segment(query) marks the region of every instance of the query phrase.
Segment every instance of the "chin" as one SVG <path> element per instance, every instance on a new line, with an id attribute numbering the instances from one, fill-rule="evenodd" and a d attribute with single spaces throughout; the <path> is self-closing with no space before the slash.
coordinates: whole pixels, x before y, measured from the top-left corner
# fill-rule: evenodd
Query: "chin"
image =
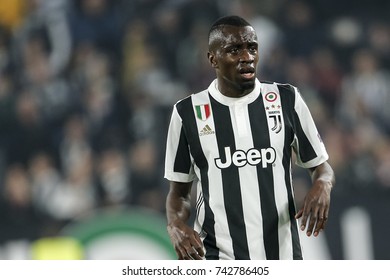
<path id="1" fill-rule="evenodd" d="M 249 90 L 254 88 L 255 86 L 255 80 L 251 80 L 249 81 L 245 81 L 241 83 L 240 84 L 240 89 L 243 90 Z"/>

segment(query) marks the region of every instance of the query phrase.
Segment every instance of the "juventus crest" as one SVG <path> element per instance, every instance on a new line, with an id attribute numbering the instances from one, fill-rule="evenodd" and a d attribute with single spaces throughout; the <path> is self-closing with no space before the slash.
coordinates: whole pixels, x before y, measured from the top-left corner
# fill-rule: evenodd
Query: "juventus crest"
<path id="1" fill-rule="evenodd" d="M 272 115 L 271 114 L 267 117 L 271 119 L 273 119 L 272 120 L 274 124 L 271 128 L 271 132 L 272 131 L 276 133 L 279 133 L 281 131 L 282 127 L 282 121 L 280 112 L 276 113 L 278 114 Z"/>
<path id="2" fill-rule="evenodd" d="M 280 99 L 277 93 L 273 92 L 268 92 L 264 97 L 265 107 L 269 125 L 271 131 L 277 134 L 278 133 L 282 130 L 282 121 L 281 108 Z"/>

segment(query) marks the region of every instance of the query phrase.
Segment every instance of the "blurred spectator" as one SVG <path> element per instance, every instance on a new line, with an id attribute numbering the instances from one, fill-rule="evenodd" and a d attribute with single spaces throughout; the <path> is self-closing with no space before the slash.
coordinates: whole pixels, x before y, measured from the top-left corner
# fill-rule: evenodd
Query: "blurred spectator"
<path id="1" fill-rule="evenodd" d="M 131 186 L 133 194 L 132 203 L 140 205 L 158 211 L 162 211 L 165 207 L 165 201 L 160 197 L 164 197 L 164 193 L 160 186 L 161 186 L 161 178 L 160 170 L 156 168 L 158 163 L 157 158 L 157 148 L 153 142 L 149 140 L 141 140 L 136 142 L 129 151 L 129 160 L 131 171 Z"/>
<path id="2" fill-rule="evenodd" d="M 380 60 L 382 65 L 388 69 L 390 66 L 390 25 L 388 22 L 380 21 L 374 21 L 373 23 L 369 24 L 367 32 L 368 36 L 369 46 L 370 48 L 376 55 Z"/>
<path id="3" fill-rule="evenodd" d="M 97 170 L 97 179 L 100 184 L 101 192 L 100 196 L 101 196 L 102 205 L 114 206 L 128 204 L 131 200 L 132 196 L 132 192 L 130 184 L 130 178 L 131 180 L 127 159 L 124 153 L 120 150 L 116 148 L 107 148 L 106 150 L 102 151 L 98 159 Z"/>
<path id="4" fill-rule="evenodd" d="M 13 94 L 14 90 L 13 77 L 7 73 L 3 72 L 0 72 L 0 133 L 3 135 L 9 135 L 13 129 L 15 124 L 15 117 L 14 110 L 16 98 Z M 0 142 L 0 146 L 4 146 L 5 137 Z"/>
<path id="5" fill-rule="evenodd" d="M 343 77 L 343 73 L 332 50 L 329 48 L 319 48 L 313 51 L 311 58 L 310 56 L 312 66 L 311 68 L 313 80 L 313 86 L 318 90 L 318 94 L 330 113 L 334 114 L 338 103 L 341 97 L 341 85 Z"/>
<path id="6" fill-rule="evenodd" d="M 11 165 L 7 170 L 4 181 L 4 188 L 1 194 L 0 209 L 0 243 L 3 244 L 8 241 L 25 240 L 29 240 L 31 241 L 41 236 L 41 229 L 43 218 L 34 207 L 32 200 L 32 191 L 29 179 L 28 173 L 22 165 Z"/>
<path id="7" fill-rule="evenodd" d="M 31 157 L 36 153 L 40 151 L 51 151 L 51 144 L 49 134 L 47 128 L 42 120 L 42 112 L 39 107 L 37 101 L 27 87 L 17 98 L 14 110 L 16 120 L 10 132 L 7 136 L 8 139 L 6 149 L 7 147 L 7 161 L 10 163 L 18 163 L 27 164 Z"/>
<path id="8" fill-rule="evenodd" d="M 81 115 L 75 114 L 70 116 L 66 123 L 64 127 L 62 139 L 59 149 L 60 161 L 61 167 L 63 171 L 63 174 L 67 175 L 71 173 L 74 166 L 84 161 L 84 158 L 90 158 L 93 151 L 90 144 L 90 140 L 88 135 L 88 131 L 87 124 Z"/>
<path id="9" fill-rule="evenodd" d="M 382 132 L 370 121 L 361 121 L 358 126 L 349 127 L 344 131 L 343 140 L 345 142 L 343 155 L 345 156 L 345 160 L 344 165 L 340 166 L 338 180 L 340 187 L 336 192 L 346 195 L 353 193 L 357 195 L 362 194 L 377 193 L 381 188 L 377 175 L 377 168 L 373 154 L 377 141 L 382 138 Z"/>
<path id="10" fill-rule="evenodd" d="M 288 47 L 288 51 L 291 56 L 302 56 L 310 55 L 311 52 L 325 40 L 321 25 L 318 18 L 316 17 L 315 12 L 316 12 L 307 1 L 290 1 L 286 3 L 285 8 L 282 12 L 283 38 L 283 43 Z"/>
<path id="11" fill-rule="evenodd" d="M 71 107 L 72 100 L 69 87 L 65 79 L 59 75 L 54 75 L 49 61 L 49 55 L 45 49 L 43 39 L 39 37 L 33 37 L 24 43 L 21 56 L 22 59 L 21 64 L 23 70 L 19 71 L 23 79 L 20 85 L 23 87 L 28 88 L 37 103 L 42 114 L 42 122 L 55 128 L 54 125 L 61 123 Z"/>
<path id="12" fill-rule="evenodd" d="M 10 55 L 8 50 L 8 46 L 11 39 L 11 35 L 12 33 L 7 31 L 7 30 L 0 25 L 0 70 L 1 72 L 5 72 L 9 71 L 10 63 Z"/>
<path id="13" fill-rule="evenodd" d="M 23 54 L 28 42 L 34 42 L 39 41 L 42 45 L 41 50 L 46 57 L 47 63 L 48 76 L 51 77 L 58 75 L 66 68 L 70 58 L 71 52 L 71 41 L 68 23 L 66 16 L 67 6 L 67 2 L 63 0 L 33 0 L 26 1 L 27 11 L 26 15 L 14 33 L 13 55 L 15 71 L 19 71 L 23 74 L 24 60 Z"/>
<path id="14" fill-rule="evenodd" d="M 346 122 L 350 125 L 355 126 L 361 123 L 365 119 L 372 119 L 374 124 L 388 133 L 390 133 L 390 112 L 387 107 L 390 102 L 390 73 L 381 67 L 374 53 L 367 49 L 360 49 L 353 54 L 352 61 L 352 70 L 350 74 L 346 76 L 343 82 L 343 96 L 340 102 L 340 114 L 342 121 Z"/>
<path id="15" fill-rule="evenodd" d="M 206 39 L 209 26 L 202 20 L 194 20 L 192 27 L 189 31 L 188 35 L 181 40 L 177 47 L 176 60 L 176 64 L 179 70 L 180 70 L 178 75 L 181 81 L 189 87 L 189 92 L 184 94 L 188 94 L 195 92 L 201 88 L 206 87 L 213 78 L 213 73 L 209 66 L 209 62 L 206 55 L 208 48 L 208 43 Z"/>
<path id="16" fill-rule="evenodd" d="M 154 26 L 153 33 L 152 41 L 153 45 L 157 46 L 158 51 L 161 53 L 161 65 L 167 72 L 169 78 L 176 78 L 177 72 L 180 69 L 177 69 L 175 63 L 171 63 L 171 59 L 174 58 L 177 50 L 177 42 L 181 40 L 184 32 L 181 20 L 181 16 L 179 12 L 174 5 L 162 4 L 160 8 L 155 10 Z M 174 1 L 170 2 L 174 4 Z"/>
<path id="17" fill-rule="evenodd" d="M 75 160 L 66 173 L 61 186 L 51 199 L 53 207 L 52 206 L 53 213 L 58 220 L 69 221 L 80 216 L 86 215 L 98 206 L 98 201 L 95 182 L 93 176 L 92 167 L 93 169 L 93 160 L 90 154 L 86 153 L 81 156 L 76 162 Z"/>
<path id="18" fill-rule="evenodd" d="M 373 151 L 375 163 L 373 164 L 377 167 L 376 170 L 376 175 L 378 178 L 381 187 L 386 190 L 388 191 L 390 187 L 390 171 L 389 173 L 390 167 L 390 141 L 383 137 L 377 141 L 376 140 L 376 145 L 374 147 L 374 151 Z"/>
<path id="19" fill-rule="evenodd" d="M 94 46 L 99 50 L 109 55 L 113 59 L 119 61 L 120 57 L 123 29 L 125 18 L 119 8 L 119 1 L 99 0 L 72 0 L 68 18 L 71 31 L 73 46 L 76 49 L 84 45 L 90 45 Z"/>
<path id="20" fill-rule="evenodd" d="M 44 152 L 40 152 L 33 156 L 30 161 L 28 166 L 31 180 L 32 188 L 32 199 L 35 207 L 42 213 L 44 213 L 48 220 L 48 226 L 51 227 L 51 223 L 53 223 L 53 227 L 55 227 L 55 223 L 56 217 L 55 213 L 57 205 L 53 203 L 53 198 L 58 191 L 61 187 L 62 181 L 63 179 L 53 159 L 49 154 Z"/>
<path id="21" fill-rule="evenodd" d="M 152 31 L 150 25 L 146 25 L 144 21 L 140 19 L 136 19 L 128 22 L 125 31 L 123 45 L 123 52 L 122 73 L 121 77 L 123 83 L 123 87 L 126 91 L 130 91 L 131 87 L 136 86 L 143 79 L 142 74 L 149 72 L 147 71 L 153 67 L 149 66 L 154 63 L 155 56 L 154 51 L 155 49 L 150 46 L 150 34 Z"/>

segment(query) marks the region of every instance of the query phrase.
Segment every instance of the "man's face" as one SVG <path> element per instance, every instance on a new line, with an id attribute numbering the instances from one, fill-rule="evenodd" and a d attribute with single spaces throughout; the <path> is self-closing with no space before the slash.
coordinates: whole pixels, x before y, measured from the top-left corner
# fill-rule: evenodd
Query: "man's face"
<path id="1" fill-rule="evenodd" d="M 219 84 L 219 88 L 223 94 L 235 97 L 244 95 L 252 91 L 255 85 L 256 73 L 256 69 L 259 58 L 258 55 L 258 45 L 256 33 L 253 28 L 249 26 L 243 27 L 229 26 L 225 26 L 222 31 L 221 35 L 212 46 L 208 55 L 210 63 L 216 70 L 218 80 Z"/>

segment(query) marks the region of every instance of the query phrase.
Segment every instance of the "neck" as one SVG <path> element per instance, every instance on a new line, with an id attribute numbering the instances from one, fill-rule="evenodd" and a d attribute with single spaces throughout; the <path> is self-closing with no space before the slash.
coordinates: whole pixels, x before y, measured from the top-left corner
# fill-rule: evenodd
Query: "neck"
<path id="1" fill-rule="evenodd" d="M 238 85 L 222 78 L 218 78 L 217 81 L 218 81 L 217 85 L 218 89 L 223 95 L 228 97 L 237 98 L 245 96 L 253 91 L 255 87 L 255 82 L 251 83 Z"/>

